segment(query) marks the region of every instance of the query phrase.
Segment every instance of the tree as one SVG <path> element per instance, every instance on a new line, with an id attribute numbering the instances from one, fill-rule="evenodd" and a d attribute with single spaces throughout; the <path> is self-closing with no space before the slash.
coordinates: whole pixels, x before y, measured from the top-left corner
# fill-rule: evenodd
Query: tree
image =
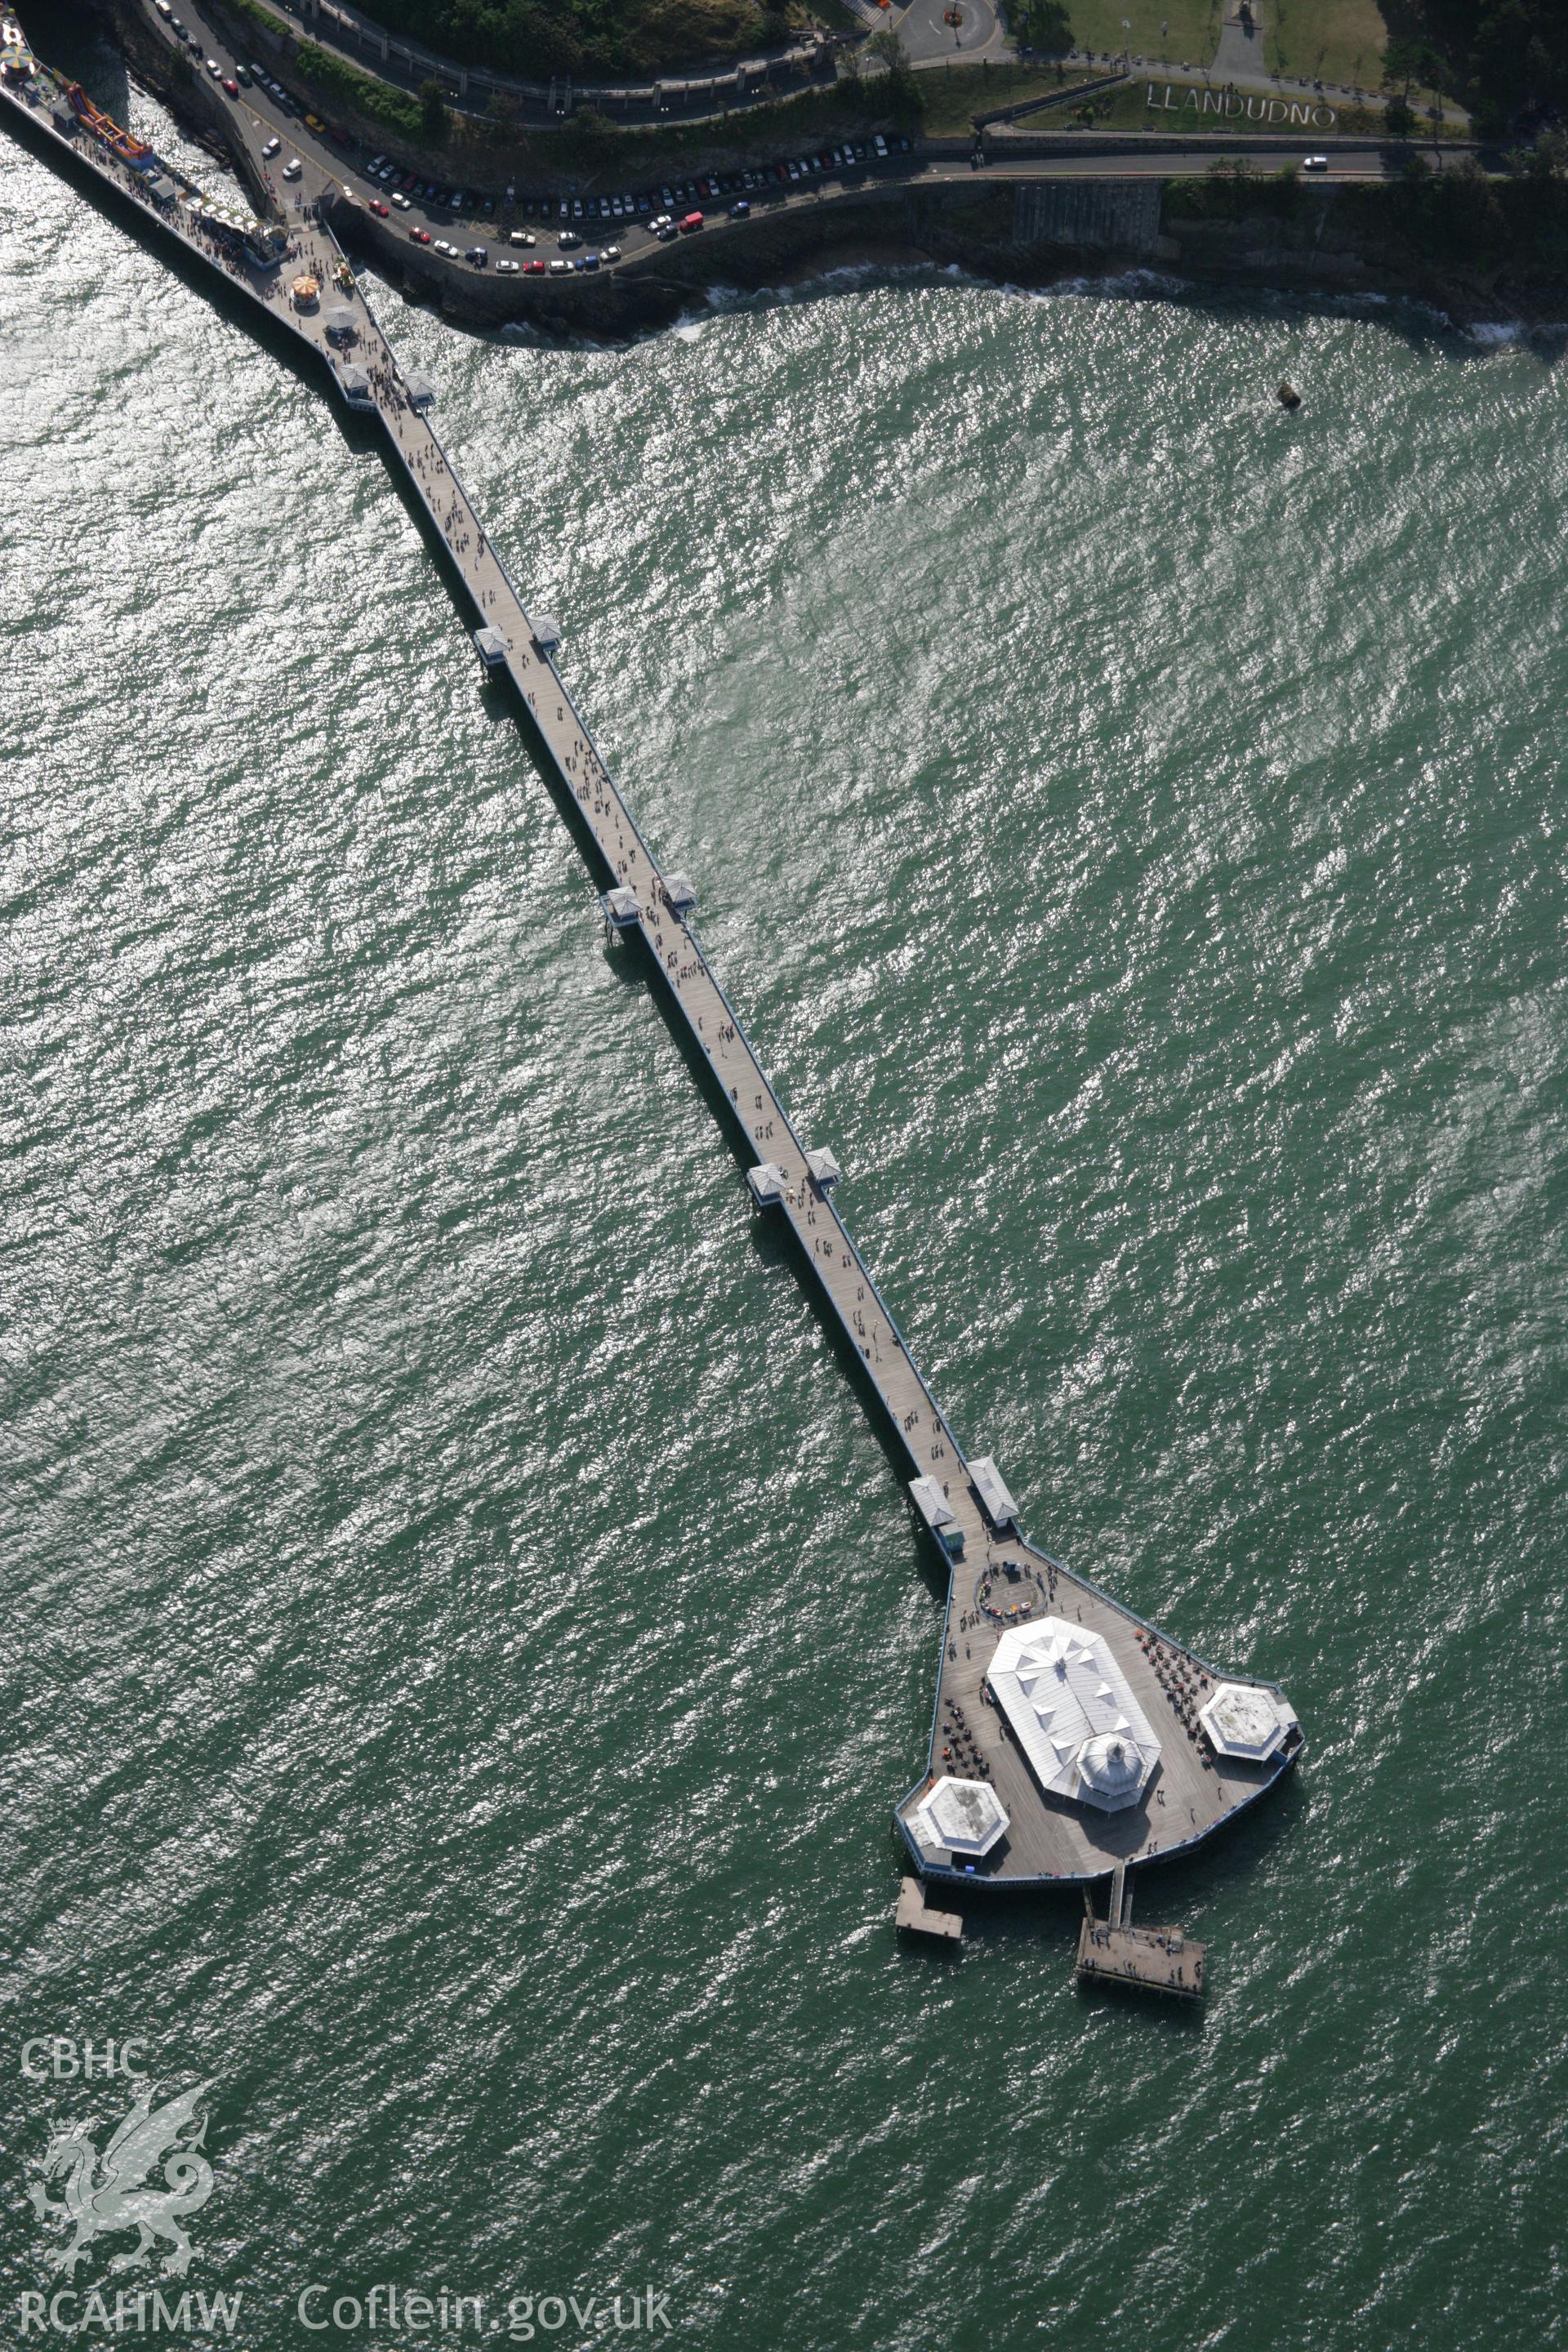
<path id="1" fill-rule="evenodd" d="M 446 142 L 449 130 L 449 116 L 441 85 L 433 79 L 426 79 L 421 84 L 418 93 L 421 131 L 426 143 L 432 146 L 440 146 Z"/>
<path id="2" fill-rule="evenodd" d="M 1068 13 L 1061 0 L 1016 0 L 1009 12 L 1009 24 L 1016 38 L 1047 56 L 1067 55 L 1075 47 L 1075 38 Z"/>
<path id="3" fill-rule="evenodd" d="M 889 26 L 872 35 L 867 45 L 868 54 L 880 61 L 887 68 L 888 107 L 895 120 L 915 121 L 923 113 L 924 99 L 919 82 L 897 33 Z"/>
<path id="4" fill-rule="evenodd" d="M 1416 128 L 1416 115 L 1404 97 L 1390 98 L 1385 110 L 1385 125 L 1390 135 L 1398 138 L 1410 137 Z"/>

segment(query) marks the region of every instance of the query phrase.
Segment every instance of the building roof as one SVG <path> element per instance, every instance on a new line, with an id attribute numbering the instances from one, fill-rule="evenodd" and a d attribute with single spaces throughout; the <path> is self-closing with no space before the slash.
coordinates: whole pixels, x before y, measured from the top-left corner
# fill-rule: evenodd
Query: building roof
<path id="1" fill-rule="evenodd" d="M 1222 1683 L 1199 1712 L 1199 1721 L 1216 1753 L 1241 1759 L 1265 1760 L 1276 1752 L 1297 1718 L 1293 1711 L 1277 1694 L 1258 1685 Z"/>
<path id="2" fill-rule="evenodd" d="M 1003 1633 L 987 1675 L 993 1692 L 1043 1789 L 1106 1811 L 1117 1811 L 1137 1801 L 1161 1754 L 1160 1743 L 1103 1638 L 1065 1620 L 1047 1618 Z"/>
<path id="3" fill-rule="evenodd" d="M 967 1465 L 968 1473 L 988 1514 L 996 1526 L 1005 1526 L 1017 1519 L 1018 1507 L 1005 1482 L 994 1458 L 988 1455 L 971 1456 Z"/>
<path id="4" fill-rule="evenodd" d="M 978 1857 L 987 1853 L 1006 1832 L 1010 1820 L 993 1787 L 987 1782 L 943 1776 L 916 1810 L 930 1835 L 920 1842 L 940 1845 L 959 1856 Z"/>
<path id="5" fill-rule="evenodd" d="M 938 1480 L 928 1475 L 916 1477 L 909 1482 L 909 1491 L 923 1518 L 933 1530 L 958 1526 L 960 1522 Z"/>

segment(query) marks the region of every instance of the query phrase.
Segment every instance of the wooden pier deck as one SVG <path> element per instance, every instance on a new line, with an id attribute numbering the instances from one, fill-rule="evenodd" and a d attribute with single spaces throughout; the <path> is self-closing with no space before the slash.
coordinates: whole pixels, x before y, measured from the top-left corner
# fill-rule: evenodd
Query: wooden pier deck
<path id="1" fill-rule="evenodd" d="M 626 892 L 617 927 L 644 942 L 684 1031 L 710 1070 L 752 1162 L 760 1211 L 789 1227 L 820 1297 L 837 1322 L 907 1461 L 907 1476 L 935 1481 L 951 1518 L 949 1553 L 962 1536 L 963 1558 L 952 1562 L 938 1695 L 925 1776 L 896 1807 L 896 1820 L 921 1875 L 1016 1885 L 1085 1881 L 1197 1844 L 1293 1763 L 1300 1741 L 1260 1764 L 1209 1758 L 1187 1699 L 1219 1681 L 1215 1671 L 1027 1542 L 1012 1521 L 999 1527 L 984 1507 L 963 1451 L 855 1245 L 831 1190 L 807 1165 L 808 1145 L 779 1097 L 703 950 L 689 909 L 677 908 L 667 871 L 643 835 L 433 426 L 360 289 L 353 299 L 357 335 L 349 358 L 365 375 L 361 405 L 384 426 L 387 447 L 442 541 L 469 603 L 473 628 L 491 631 L 489 674 L 508 677 L 599 857 L 605 891 Z M 1047 1792 L 982 1688 L 1004 1630 L 1047 1613 L 1102 1636 L 1162 1743 L 1160 1762 L 1136 1806 L 1109 1813 Z M 327 332 L 341 249 L 311 213 L 324 188 L 306 167 L 287 259 L 270 281 L 226 259 L 193 227 L 154 211 L 122 164 L 53 128 L 48 108 L 7 87 L 9 107 L 98 177 L 313 352 L 343 397 L 343 358 Z M 1008 1832 L 983 1860 L 934 1859 L 914 1837 L 910 1816 L 942 1773 L 988 1780 L 1008 1813 Z M 288 299 L 289 281 L 307 269 L 322 282 L 321 306 L 301 312 Z"/>
<path id="2" fill-rule="evenodd" d="M 1202 2000 L 1205 1991 L 1205 1948 L 1176 1930 L 1108 1924 L 1086 1918 L 1081 1925 L 1075 1972 L 1082 1979 Z"/>

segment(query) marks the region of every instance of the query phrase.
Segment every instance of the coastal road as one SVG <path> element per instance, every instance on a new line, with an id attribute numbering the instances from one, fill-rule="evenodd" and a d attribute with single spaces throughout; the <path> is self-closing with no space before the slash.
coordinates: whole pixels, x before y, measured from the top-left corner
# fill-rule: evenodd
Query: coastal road
<path id="1" fill-rule="evenodd" d="M 823 212 L 883 186 L 960 184 L 995 179 L 1169 178 L 1191 173 L 1218 160 L 1246 160 L 1265 170 L 1305 154 L 1310 143 L 1330 155 L 1328 178 L 1373 181 L 1389 176 L 1398 163 L 1383 143 L 1311 141 L 1261 153 L 1249 140 L 1196 149 L 1189 142 L 1141 133 L 1112 152 L 1089 145 L 1040 156 L 995 156 L 980 174 L 965 160 L 912 152 L 780 181 L 753 173 L 754 185 L 704 197 L 689 182 L 669 191 L 619 189 L 621 215 L 600 211 L 612 201 L 597 190 L 521 196 L 483 218 L 477 201 L 456 209 L 420 194 L 379 223 L 434 278 L 447 270 L 470 277 L 480 265 L 437 254 L 413 232 L 488 249 L 489 273 L 500 257 L 557 259 L 563 231 L 582 240 L 585 248 L 613 242 L 628 264 L 658 250 L 648 224 L 660 209 L 704 208 L 715 223 L 728 202 L 743 194 L 760 221 L 810 207 Z M 317 195 L 335 189 L 362 207 L 387 203 L 387 187 L 369 175 L 370 152 L 307 128 L 302 109 L 289 97 L 281 100 L 258 79 L 234 100 L 223 98 L 234 142 L 244 149 L 287 217 L 297 222 Z M 195 41 L 196 68 L 216 86 L 208 59 L 228 79 L 260 61 L 235 51 L 195 0 L 184 0 L 184 19 Z M 191 58 L 193 47 L 180 42 L 151 0 L 142 0 L 148 23 L 168 47 Z M 508 239 L 514 227 L 536 240 L 533 249 L 509 256 Z M 281 167 L 296 158 L 302 169 L 297 183 L 284 181 Z M 272 159 L 262 151 L 275 137 L 283 143 Z M 940 14 L 943 0 L 914 0 Z M 745 234 L 726 224 L 724 235 Z"/>

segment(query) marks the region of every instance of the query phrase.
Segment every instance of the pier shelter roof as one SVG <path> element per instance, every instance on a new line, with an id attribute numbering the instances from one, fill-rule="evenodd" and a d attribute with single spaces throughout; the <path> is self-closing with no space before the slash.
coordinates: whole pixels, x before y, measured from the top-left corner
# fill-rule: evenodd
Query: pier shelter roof
<path id="1" fill-rule="evenodd" d="M 1078 1624 L 1050 1617 L 1005 1632 L 994 1654 L 988 1677 L 991 1689 L 1043 1789 L 1105 1811 L 1119 1811 L 1136 1802 L 1161 1755 L 1160 1743 L 1103 1638 Z"/>
<path id="2" fill-rule="evenodd" d="M 1288 1705 L 1268 1690 L 1258 1685 L 1222 1683 L 1199 1712 L 1199 1721 L 1216 1753 L 1240 1759 L 1265 1760 L 1276 1752 L 1297 1718 Z"/>
<path id="3" fill-rule="evenodd" d="M 918 1810 L 931 1833 L 930 1843 L 944 1847 L 956 1855 L 977 1858 L 988 1853 L 1007 1832 L 1010 1819 L 994 1788 L 988 1782 L 948 1776 L 940 1779 Z"/>

